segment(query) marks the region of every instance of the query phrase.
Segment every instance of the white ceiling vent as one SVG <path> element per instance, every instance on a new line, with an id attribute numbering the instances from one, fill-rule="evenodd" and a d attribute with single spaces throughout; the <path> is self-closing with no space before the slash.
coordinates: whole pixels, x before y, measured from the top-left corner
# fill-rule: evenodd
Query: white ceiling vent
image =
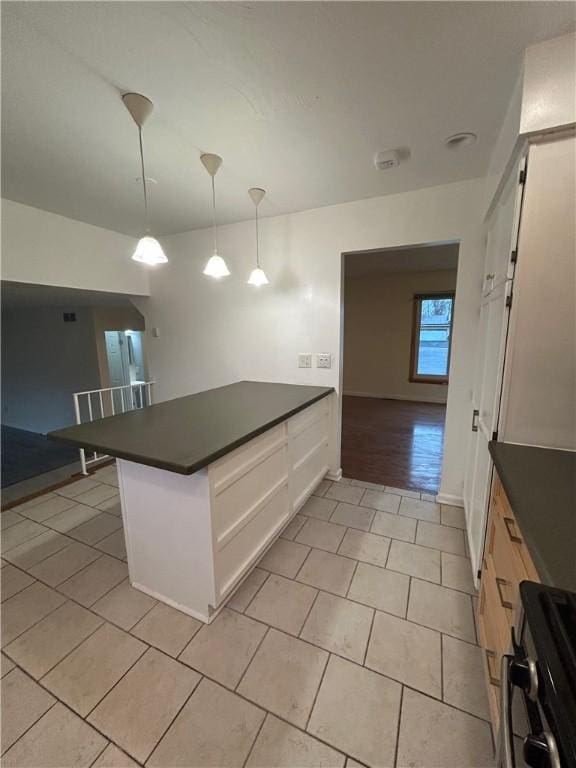
<path id="1" fill-rule="evenodd" d="M 388 151 L 380 152 L 375 155 L 374 161 L 375 167 L 379 170 L 385 170 L 399 166 L 400 160 L 400 153 L 396 150 L 390 150 Z"/>

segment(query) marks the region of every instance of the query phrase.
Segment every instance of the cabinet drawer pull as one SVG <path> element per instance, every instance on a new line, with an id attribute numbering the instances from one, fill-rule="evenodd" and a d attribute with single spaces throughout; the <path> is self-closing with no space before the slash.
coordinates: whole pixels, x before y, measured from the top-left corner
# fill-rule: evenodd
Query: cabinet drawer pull
<path id="1" fill-rule="evenodd" d="M 504 517 L 503 520 L 507 530 L 508 535 L 511 541 L 517 543 L 522 543 L 522 539 L 517 535 L 515 527 L 515 522 L 512 518 Z"/>
<path id="2" fill-rule="evenodd" d="M 502 578 L 496 577 L 496 584 L 501 606 L 505 608 L 512 609 L 514 608 L 513 604 L 508 600 L 504 596 L 502 590 L 503 587 L 507 586 L 511 587 L 512 583 Z"/>
<path id="3" fill-rule="evenodd" d="M 492 674 L 491 667 L 491 663 L 492 659 L 495 663 L 497 657 L 495 652 L 485 648 L 485 653 L 489 680 L 490 684 L 495 686 L 500 687 L 500 679 Z"/>

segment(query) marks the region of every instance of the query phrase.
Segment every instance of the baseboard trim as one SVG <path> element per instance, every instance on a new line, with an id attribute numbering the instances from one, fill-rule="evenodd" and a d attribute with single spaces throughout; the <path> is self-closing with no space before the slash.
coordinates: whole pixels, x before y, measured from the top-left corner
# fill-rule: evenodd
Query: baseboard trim
<path id="1" fill-rule="evenodd" d="M 338 469 L 334 471 L 330 470 L 326 474 L 325 478 L 331 481 L 335 481 L 336 482 L 341 480 L 343 475 L 342 470 L 341 468 Z"/>
<path id="2" fill-rule="evenodd" d="M 439 493 L 436 498 L 438 503 L 464 508 L 464 501 L 463 497 L 450 494 Z"/>
<path id="3" fill-rule="evenodd" d="M 351 391 L 344 391 L 342 395 L 347 396 L 378 399 L 386 399 L 410 402 L 419 402 L 446 405 L 446 399 L 426 396 L 411 395 L 409 396 L 380 393 L 355 392 Z"/>

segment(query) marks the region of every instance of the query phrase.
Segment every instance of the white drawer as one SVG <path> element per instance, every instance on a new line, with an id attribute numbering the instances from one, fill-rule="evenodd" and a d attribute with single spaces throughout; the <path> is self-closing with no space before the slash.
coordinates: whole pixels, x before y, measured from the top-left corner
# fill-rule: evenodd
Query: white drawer
<path id="1" fill-rule="evenodd" d="M 267 547 L 276 537 L 290 515 L 287 483 L 276 492 L 240 532 L 235 536 L 221 549 L 215 552 L 215 573 L 217 601 L 227 594 L 257 560 Z"/>
<path id="2" fill-rule="evenodd" d="M 220 459 L 210 466 L 210 480 L 215 494 L 219 494 L 263 461 L 281 446 L 287 443 L 286 421 L 246 443 Z"/>
<path id="3" fill-rule="evenodd" d="M 297 414 L 288 420 L 288 432 L 289 436 L 296 436 L 302 431 L 306 429 L 315 421 L 329 414 L 329 399 L 326 397 Z"/>
<path id="4" fill-rule="evenodd" d="M 327 444 L 328 440 L 328 414 L 320 414 L 320 417 L 306 425 L 295 435 L 289 437 L 289 457 L 291 470 L 296 470 L 311 456 L 318 451 L 321 446 Z"/>
<path id="5" fill-rule="evenodd" d="M 289 484 L 292 513 L 295 513 L 305 502 L 325 475 L 328 470 L 328 444 L 326 440 L 311 454 L 291 472 Z"/>
<path id="6" fill-rule="evenodd" d="M 227 485 L 220 493 L 214 492 L 213 503 L 213 532 L 216 549 L 220 549 L 257 515 L 260 509 L 277 490 L 288 482 L 288 459 L 286 446 L 282 445 L 231 484 Z"/>

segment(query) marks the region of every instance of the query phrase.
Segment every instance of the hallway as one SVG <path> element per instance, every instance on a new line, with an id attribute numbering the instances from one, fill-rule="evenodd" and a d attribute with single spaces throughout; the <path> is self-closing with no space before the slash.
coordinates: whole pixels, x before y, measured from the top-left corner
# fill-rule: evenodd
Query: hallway
<path id="1" fill-rule="evenodd" d="M 441 404 L 347 396 L 343 396 L 342 438 L 342 466 L 344 476 L 375 483 L 394 488 L 403 488 L 435 495 L 438 491 L 441 477 L 446 406 Z"/>

